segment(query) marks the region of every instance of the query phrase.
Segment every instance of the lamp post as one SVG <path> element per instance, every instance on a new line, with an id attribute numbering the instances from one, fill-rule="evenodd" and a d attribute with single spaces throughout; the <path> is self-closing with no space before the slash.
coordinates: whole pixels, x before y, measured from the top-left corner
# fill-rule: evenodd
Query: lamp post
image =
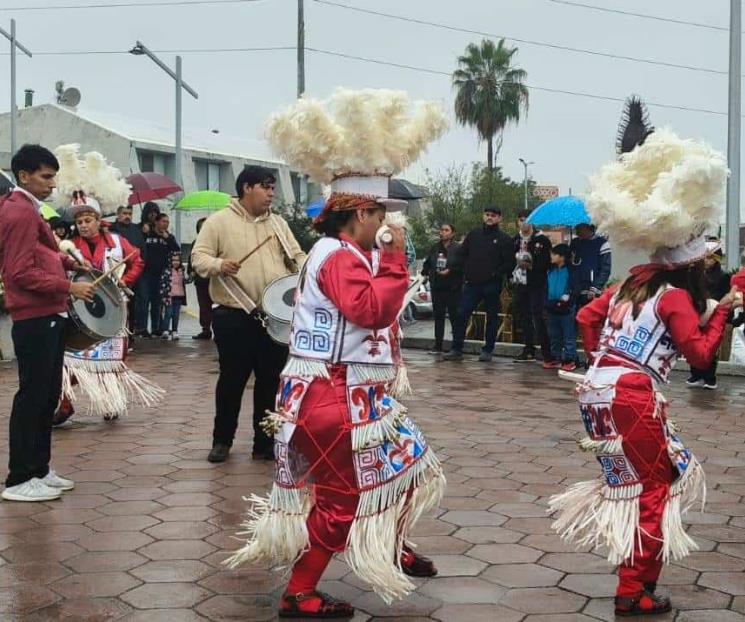
<path id="1" fill-rule="evenodd" d="M 0 27 L 0 33 L 6 37 L 10 42 L 10 94 L 11 98 L 10 119 L 10 145 L 11 157 L 16 153 L 17 147 L 17 132 L 16 128 L 17 118 L 16 89 L 16 50 L 19 49 L 29 57 L 32 57 L 32 53 L 19 42 L 16 37 L 16 24 L 14 19 L 11 19 L 9 33 Z"/>
<path id="2" fill-rule="evenodd" d="M 519 158 L 519 161 L 523 164 L 524 168 L 524 210 L 527 211 L 528 209 L 528 167 L 536 162 L 528 162 L 522 158 Z"/>
<path id="3" fill-rule="evenodd" d="M 182 90 L 186 90 L 193 98 L 198 99 L 198 93 L 182 80 L 182 60 L 180 55 L 176 56 L 175 72 L 172 70 L 143 44 L 138 40 L 135 46 L 130 50 L 131 54 L 139 56 L 144 55 L 148 57 L 174 80 L 176 88 L 175 108 L 175 165 L 174 169 L 176 182 L 183 190 L 182 165 Z M 180 244 L 181 238 L 181 211 L 176 212 L 175 236 Z"/>
<path id="4" fill-rule="evenodd" d="M 740 222 L 740 151 L 741 129 L 741 65 L 742 13 L 741 0 L 730 0 L 730 49 L 729 72 L 728 139 L 728 165 L 730 172 L 727 187 L 726 220 L 726 257 L 727 269 L 731 270 L 740 268 L 739 226 Z"/>

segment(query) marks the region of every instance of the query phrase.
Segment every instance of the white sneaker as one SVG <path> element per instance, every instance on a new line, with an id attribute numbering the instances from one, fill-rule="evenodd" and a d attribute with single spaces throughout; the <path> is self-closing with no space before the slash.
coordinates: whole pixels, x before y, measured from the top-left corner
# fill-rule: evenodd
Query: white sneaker
<path id="1" fill-rule="evenodd" d="M 34 478 L 17 485 L 5 488 L 1 495 L 3 499 L 12 501 L 33 502 L 50 501 L 60 498 L 62 491 L 57 488 L 52 488 L 46 485 L 38 478 Z"/>
<path id="2" fill-rule="evenodd" d="M 175 331 L 171 333 L 171 340 L 174 341 L 179 340 L 179 336 L 177 332 L 176 333 Z"/>
<path id="3" fill-rule="evenodd" d="M 59 476 L 54 470 L 50 469 L 48 474 L 41 481 L 42 483 L 51 488 L 66 491 L 72 490 L 75 485 L 73 481 Z"/>
<path id="4" fill-rule="evenodd" d="M 717 382 L 715 381 L 713 382 L 704 382 L 703 387 L 704 389 L 711 390 L 716 390 L 718 386 Z"/>

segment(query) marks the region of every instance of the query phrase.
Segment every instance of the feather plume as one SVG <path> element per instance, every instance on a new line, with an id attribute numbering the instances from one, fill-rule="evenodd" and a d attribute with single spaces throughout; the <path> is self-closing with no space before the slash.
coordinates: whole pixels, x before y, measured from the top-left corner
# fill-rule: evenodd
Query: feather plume
<path id="1" fill-rule="evenodd" d="M 429 102 L 411 102 L 406 94 L 400 91 L 366 89 L 357 91 L 337 89 L 328 100 L 301 99 L 269 119 L 266 131 L 268 140 L 275 152 L 291 165 L 306 173 L 314 182 L 329 183 L 337 177 L 349 174 L 378 175 L 392 175 L 398 173 L 421 155 L 430 142 L 440 137 L 447 130 L 447 119 L 441 107 Z"/>
<path id="2" fill-rule="evenodd" d="M 57 202 L 62 206 L 68 205 L 72 199 L 73 192 L 81 190 L 88 196 L 95 198 L 100 203 L 103 216 L 114 212 L 118 206 L 126 204 L 132 188 L 126 181 L 119 170 L 107 162 L 103 155 L 95 151 L 89 152 L 81 156 L 79 144 L 68 144 L 57 147 L 54 152 L 59 162 L 60 167 L 57 177 Z"/>
<path id="3" fill-rule="evenodd" d="M 621 121 L 619 125 L 616 142 L 616 152 L 619 157 L 624 153 L 629 153 L 638 146 L 644 143 L 646 139 L 654 130 L 649 118 L 648 110 L 646 106 L 639 96 L 635 95 L 631 95 L 625 102 Z"/>
<path id="4" fill-rule="evenodd" d="M 724 156 L 703 143 L 688 139 L 681 139 L 669 129 L 661 129 L 650 135 L 643 144 L 629 153 L 622 154 L 619 160 L 605 165 L 591 180 L 586 206 L 593 223 L 616 243 L 635 248 L 651 251 L 660 248 L 671 248 L 685 243 L 714 224 L 723 201 L 728 170 Z"/>

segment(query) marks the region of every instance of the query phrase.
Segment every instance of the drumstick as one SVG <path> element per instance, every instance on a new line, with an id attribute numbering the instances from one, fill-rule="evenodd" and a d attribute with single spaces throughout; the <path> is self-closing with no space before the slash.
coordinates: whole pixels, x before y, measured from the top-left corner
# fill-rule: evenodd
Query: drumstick
<path id="1" fill-rule="evenodd" d="M 115 264 L 91 283 L 95 289 L 103 280 L 116 270 L 128 260 L 135 255 L 139 251 L 136 249 L 126 257 L 120 261 Z"/>
<path id="2" fill-rule="evenodd" d="M 274 237 L 274 233 L 268 237 L 256 247 L 253 249 L 241 259 L 237 263 L 242 265 L 242 264 L 256 252 L 264 245 Z"/>

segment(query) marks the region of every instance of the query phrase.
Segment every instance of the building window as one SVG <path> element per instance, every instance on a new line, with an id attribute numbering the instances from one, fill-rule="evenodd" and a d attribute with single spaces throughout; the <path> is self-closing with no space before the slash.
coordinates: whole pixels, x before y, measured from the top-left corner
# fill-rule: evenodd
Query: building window
<path id="1" fill-rule="evenodd" d="M 212 162 L 201 160 L 195 160 L 195 173 L 198 190 L 206 190 L 221 191 L 221 173 L 222 163 L 216 162 Z"/>
<path id="2" fill-rule="evenodd" d="M 172 171 L 174 164 L 174 156 L 167 154 L 142 150 L 138 150 L 138 159 L 141 172 L 153 172 L 168 176 L 173 175 Z"/>

